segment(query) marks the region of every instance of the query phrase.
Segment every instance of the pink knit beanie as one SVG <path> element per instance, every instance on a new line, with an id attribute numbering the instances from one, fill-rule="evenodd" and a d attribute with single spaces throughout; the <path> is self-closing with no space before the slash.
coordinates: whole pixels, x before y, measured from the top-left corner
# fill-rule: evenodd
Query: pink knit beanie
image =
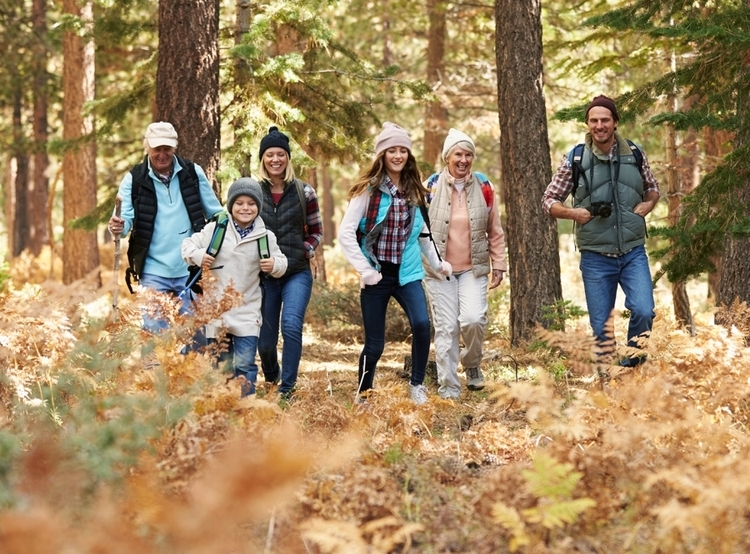
<path id="1" fill-rule="evenodd" d="M 391 122 L 384 122 L 383 129 L 376 139 L 375 150 L 376 157 L 382 152 L 390 148 L 400 146 L 406 147 L 410 152 L 412 148 L 412 142 L 409 136 L 409 132 L 403 128 Z"/>

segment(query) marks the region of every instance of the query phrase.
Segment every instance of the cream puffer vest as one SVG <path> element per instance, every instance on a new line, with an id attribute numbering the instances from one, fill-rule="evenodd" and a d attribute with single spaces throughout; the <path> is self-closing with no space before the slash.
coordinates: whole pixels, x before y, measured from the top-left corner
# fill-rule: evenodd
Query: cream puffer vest
<path id="1" fill-rule="evenodd" d="M 489 242 L 487 236 L 487 230 L 489 215 L 489 208 L 482 192 L 482 178 L 487 179 L 480 174 L 472 173 L 464 188 L 466 195 L 471 234 L 471 250 L 472 270 L 475 277 L 481 277 L 489 274 L 491 269 L 489 253 Z M 437 178 L 437 182 L 433 186 L 428 185 L 433 194 L 429 207 L 429 213 L 432 234 L 441 256 L 444 257 L 450 224 L 453 187 L 446 177 L 448 169 L 444 169 Z"/>

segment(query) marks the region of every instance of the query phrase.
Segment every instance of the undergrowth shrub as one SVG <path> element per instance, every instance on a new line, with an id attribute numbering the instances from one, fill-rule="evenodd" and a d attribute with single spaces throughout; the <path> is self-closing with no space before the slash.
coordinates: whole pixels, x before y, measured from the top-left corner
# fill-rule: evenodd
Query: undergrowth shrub
<path id="1" fill-rule="evenodd" d="M 428 404 L 413 406 L 407 384 L 391 372 L 380 372 L 367 405 L 355 404 L 357 348 L 338 349 L 323 340 L 316 352 L 329 353 L 304 369 L 292 399 L 279 404 L 273 385 L 260 381 L 258 398 L 240 399 L 240 383 L 214 369 L 209 356 L 177 353 L 198 326 L 232 304 L 234 299 L 206 296 L 192 318 L 178 318 L 173 301 L 158 304 L 173 322 L 171 330 L 158 338 L 140 334 L 140 307 L 145 295 L 124 299 L 117 322 L 92 308 L 102 302 L 86 285 L 15 287 L 11 283 L 0 296 L 0 398 L 0 542 L 4 554 L 31 554 L 63 551 L 168 553 L 241 552 L 501 553 L 662 552 L 739 553 L 750 551 L 750 523 L 744 507 L 750 502 L 750 439 L 750 357 L 740 334 L 697 320 L 695 339 L 660 315 L 645 350 L 647 363 L 628 369 L 597 362 L 591 333 L 539 331 L 539 350 L 512 349 L 503 338 L 489 341 L 485 391 L 463 391 L 458 401 L 439 400 L 431 384 Z M 358 289 L 325 306 L 358 315 Z M 142 350 L 158 360 L 157 369 L 145 370 Z M 502 376 L 518 363 L 519 381 Z M 408 343 L 393 343 L 392 352 L 408 353 Z M 321 316 L 320 325 L 334 327 L 332 314 Z M 352 365 L 331 363 L 351 355 Z M 611 379 L 598 377 L 604 367 Z"/>

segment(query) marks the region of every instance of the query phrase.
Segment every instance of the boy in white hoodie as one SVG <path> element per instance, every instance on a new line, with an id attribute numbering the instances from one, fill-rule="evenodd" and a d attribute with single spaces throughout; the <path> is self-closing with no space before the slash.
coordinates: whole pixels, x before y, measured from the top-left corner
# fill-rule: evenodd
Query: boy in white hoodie
<path id="1" fill-rule="evenodd" d="M 251 178 L 240 178 L 229 187 L 226 206 L 229 218 L 223 243 L 215 258 L 207 253 L 216 223 L 211 221 L 202 231 L 184 240 L 182 244 L 182 255 L 187 263 L 212 271 L 217 278 L 220 294 L 231 284 L 232 288 L 243 295 L 243 303 L 224 313 L 221 319 L 210 324 L 214 329 L 225 328 L 228 340 L 228 352 L 221 358 L 230 362 L 235 377 L 243 376 L 242 397 L 254 394 L 258 368 L 255 362 L 259 334 L 262 321 L 261 310 L 262 301 L 261 272 L 280 278 L 287 270 L 287 258 L 278 247 L 275 235 L 267 229 L 259 214 L 261 210 L 263 195 L 259 184 Z"/>

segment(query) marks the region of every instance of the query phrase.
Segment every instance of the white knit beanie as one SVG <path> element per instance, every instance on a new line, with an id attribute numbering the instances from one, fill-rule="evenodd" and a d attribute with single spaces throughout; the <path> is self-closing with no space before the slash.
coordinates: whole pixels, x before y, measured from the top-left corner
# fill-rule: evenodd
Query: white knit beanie
<path id="1" fill-rule="evenodd" d="M 442 151 L 442 160 L 447 163 L 447 156 L 451 153 L 452 149 L 460 144 L 462 148 L 476 155 L 476 149 L 473 140 L 466 134 L 454 128 L 451 128 L 444 143 Z"/>

